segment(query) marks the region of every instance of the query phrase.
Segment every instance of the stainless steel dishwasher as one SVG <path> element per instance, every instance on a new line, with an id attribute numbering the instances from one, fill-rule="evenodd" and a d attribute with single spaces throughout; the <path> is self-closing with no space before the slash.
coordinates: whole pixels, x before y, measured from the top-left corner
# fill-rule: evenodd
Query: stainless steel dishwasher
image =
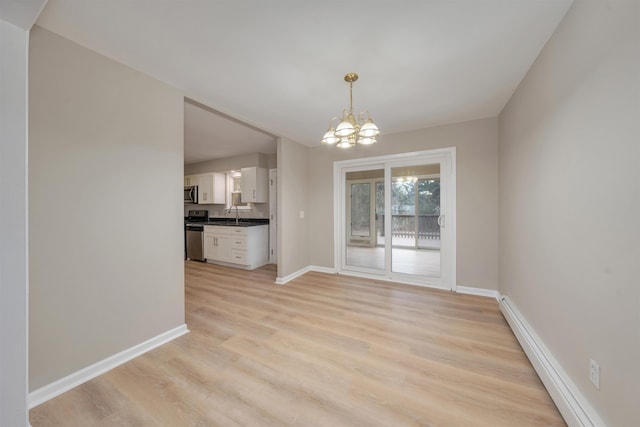
<path id="1" fill-rule="evenodd" d="M 199 261 L 204 261 L 203 250 L 203 233 L 204 229 L 203 225 L 197 224 L 189 224 L 189 223 L 185 225 L 186 231 L 186 255 L 187 259 Z"/>

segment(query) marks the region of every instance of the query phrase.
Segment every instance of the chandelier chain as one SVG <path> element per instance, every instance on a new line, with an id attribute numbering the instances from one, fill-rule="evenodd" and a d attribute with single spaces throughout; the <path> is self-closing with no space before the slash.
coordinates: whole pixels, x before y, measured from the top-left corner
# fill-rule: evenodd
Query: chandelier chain
<path id="1" fill-rule="evenodd" d="M 350 87 L 350 111 L 349 109 L 350 114 L 353 114 L 353 104 L 352 89 L 353 83 L 351 82 L 349 83 Z"/>

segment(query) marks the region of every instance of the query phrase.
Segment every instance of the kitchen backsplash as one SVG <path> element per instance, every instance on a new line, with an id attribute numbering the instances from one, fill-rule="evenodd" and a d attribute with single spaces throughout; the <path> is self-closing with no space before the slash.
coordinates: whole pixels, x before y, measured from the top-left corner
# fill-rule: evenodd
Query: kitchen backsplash
<path id="1" fill-rule="evenodd" d="M 189 210 L 209 210 L 209 217 L 214 218 L 222 218 L 226 217 L 231 218 L 235 218 L 236 213 L 234 208 L 228 214 L 228 209 L 225 209 L 223 205 L 206 205 L 184 204 L 184 215 L 187 216 Z M 253 204 L 251 209 L 239 209 L 239 216 L 242 218 L 262 218 L 269 219 L 269 203 L 260 204 Z"/>

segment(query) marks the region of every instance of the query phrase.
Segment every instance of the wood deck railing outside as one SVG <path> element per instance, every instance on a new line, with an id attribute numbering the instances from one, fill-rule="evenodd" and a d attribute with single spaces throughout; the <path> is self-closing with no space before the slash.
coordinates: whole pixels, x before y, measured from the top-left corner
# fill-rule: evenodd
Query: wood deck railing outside
<path id="1" fill-rule="evenodd" d="M 421 214 L 417 215 L 399 214 L 394 214 L 392 217 L 392 238 L 408 238 L 415 239 L 417 231 L 419 240 L 427 239 L 440 240 L 440 227 L 438 224 L 438 214 Z M 380 236 L 384 236 L 384 215 L 380 215 L 380 221 L 378 221 L 379 229 L 378 231 Z M 417 228 L 416 225 L 416 217 L 417 219 Z"/>

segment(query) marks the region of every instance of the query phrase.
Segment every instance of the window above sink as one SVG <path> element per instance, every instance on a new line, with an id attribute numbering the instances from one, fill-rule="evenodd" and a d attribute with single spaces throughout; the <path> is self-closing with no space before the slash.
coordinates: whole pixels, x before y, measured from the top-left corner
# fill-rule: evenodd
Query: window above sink
<path id="1" fill-rule="evenodd" d="M 231 171 L 226 173 L 227 181 L 227 186 L 226 209 L 235 209 L 237 205 L 238 210 L 251 210 L 250 203 L 242 203 L 240 200 L 240 196 L 236 196 L 236 204 L 233 203 L 233 193 L 241 194 L 242 182 L 242 176 L 240 171 Z"/>

